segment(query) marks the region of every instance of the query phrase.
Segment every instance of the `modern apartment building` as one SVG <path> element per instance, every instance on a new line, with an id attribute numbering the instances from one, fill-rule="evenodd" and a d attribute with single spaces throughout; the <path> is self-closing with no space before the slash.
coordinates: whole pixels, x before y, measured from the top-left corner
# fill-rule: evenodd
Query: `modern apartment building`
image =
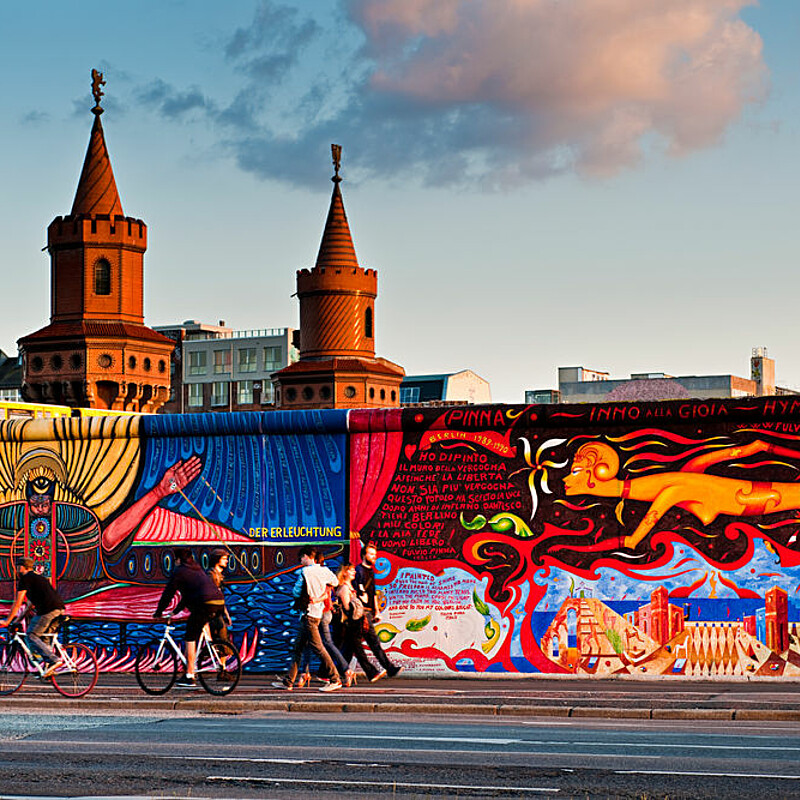
<path id="1" fill-rule="evenodd" d="M 156 330 L 177 342 L 176 353 L 173 363 L 173 392 L 169 402 L 162 410 L 167 413 L 192 413 L 222 411 L 241 411 L 262 410 L 274 406 L 272 374 L 297 360 L 296 331 L 291 328 L 281 328 L 236 331 L 225 326 L 224 320 L 215 326 L 193 321 L 187 321 L 179 325 L 159 326 Z"/>

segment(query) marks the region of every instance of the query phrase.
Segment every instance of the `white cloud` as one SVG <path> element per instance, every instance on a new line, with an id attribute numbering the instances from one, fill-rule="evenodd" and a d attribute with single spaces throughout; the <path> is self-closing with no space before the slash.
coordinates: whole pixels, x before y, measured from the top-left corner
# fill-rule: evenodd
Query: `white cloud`
<path id="1" fill-rule="evenodd" d="M 223 146 L 246 172 L 291 183 L 315 183 L 330 141 L 344 143 L 349 176 L 414 174 L 427 184 L 505 187 L 572 171 L 602 178 L 634 166 L 656 145 L 676 157 L 716 144 L 747 106 L 765 97 L 768 80 L 760 36 L 740 15 L 757 0 L 330 0 L 327 12 L 312 11 L 300 0 L 290 7 L 277 0 L 259 0 L 251 23 L 234 31 L 224 51 L 240 79 L 236 100 L 215 102 L 193 87 L 182 91 L 157 82 L 146 90 L 160 90 L 176 116 L 203 113 L 224 132 Z"/>
<path id="2" fill-rule="evenodd" d="M 747 104 L 762 97 L 767 84 L 761 39 L 738 15 L 752 0 L 420 0 L 350 0 L 350 15 L 367 36 L 367 51 L 375 66 L 365 91 L 430 116 L 449 114 L 453 144 L 469 138 L 471 111 L 478 107 L 517 129 L 517 142 L 495 142 L 489 129 L 470 148 L 491 160 L 505 162 L 505 174 L 514 159 L 521 178 L 537 163 L 561 160 L 567 147 L 578 171 L 606 175 L 638 161 L 644 136 L 656 133 L 676 155 L 715 143 Z"/>

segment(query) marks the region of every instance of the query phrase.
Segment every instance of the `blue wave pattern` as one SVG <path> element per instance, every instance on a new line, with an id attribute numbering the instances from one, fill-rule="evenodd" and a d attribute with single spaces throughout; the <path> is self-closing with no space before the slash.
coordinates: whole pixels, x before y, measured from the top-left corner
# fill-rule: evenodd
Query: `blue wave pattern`
<path id="1" fill-rule="evenodd" d="M 184 490 L 185 498 L 179 493 L 168 496 L 161 505 L 179 514 L 197 517 L 197 511 L 210 521 L 252 537 L 251 529 L 340 526 L 346 532 L 346 411 L 325 411 L 145 416 L 142 422 L 144 451 L 141 477 L 134 499 L 139 499 L 160 481 L 165 471 L 176 462 L 196 455 L 203 464 L 201 475 Z M 310 535 L 297 543 L 325 538 L 319 535 Z"/>
<path id="2" fill-rule="evenodd" d="M 249 644 L 257 634 L 257 645 L 254 657 L 244 668 L 249 673 L 281 673 L 287 670 L 291 663 L 294 645 L 299 626 L 299 613 L 292 608 L 292 590 L 297 574 L 293 571 L 256 584 L 236 584 L 225 587 L 226 604 L 234 622 L 228 631 L 233 642 L 238 648 L 246 636 Z M 135 655 L 137 648 L 162 632 L 162 626 L 157 623 L 148 624 L 128 623 L 126 627 L 125 645 L 121 646 L 120 623 L 79 622 L 73 621 L 70 625 L 70 641 L 79 641 L 92 647 L 99 656 L 123 655 L 126 651 Z M 340 564 L 340 558 L 325 563 L 335 572 Z M 184 634 L 181 626 L 176 632 L 179 639 Z"/>

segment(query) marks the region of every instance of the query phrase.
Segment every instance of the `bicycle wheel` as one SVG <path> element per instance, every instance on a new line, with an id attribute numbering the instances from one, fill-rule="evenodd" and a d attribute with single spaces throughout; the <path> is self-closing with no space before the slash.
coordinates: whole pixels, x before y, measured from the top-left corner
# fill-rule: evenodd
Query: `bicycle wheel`
<path id="1" fill-rule="evenodd" d="M 215 640 L 203 646 L 198 655 L 196 671 L 196 675 L 205 690 L 214 695 L 224 695 L 233 691 L 238 683 L 241 675 L 241 664 L 238 652 L 230 643 L 222 640 Z"/>
<path id="2" fill-rule="evenodd" d="M 142 690 L 146 693 L 154 695 L 165 694 L 175 683 L 178 673 L 178 662 L 175 654 L 163 639 L 154 639 L 140 647 L 135 662 L 135 676 Z"/>
<path id="3" fill-rule="evenodd" d="M 18 645 L 12 643 L 0 645 L 0 695 L 10 695 L 19 689 L 25 681 L 28 674 L 28 664 L 26 655 Z"/>
<path id="4" fill-rule="evenodd" d="M 64 652 L 62 664 L 51 677 L 55 689 L 65 697 L 76 698 L 84 696 L 94 688 L 98 680 L 99 670 L 95 654 L 90 648 L 82 643 L 61 645 Z"/>

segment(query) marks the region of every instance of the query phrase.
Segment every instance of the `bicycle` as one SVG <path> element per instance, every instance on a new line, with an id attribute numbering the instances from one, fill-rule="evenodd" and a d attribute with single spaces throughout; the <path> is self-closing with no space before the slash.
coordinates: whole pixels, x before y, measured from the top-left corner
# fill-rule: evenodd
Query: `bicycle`
<path id="1" fill-rule="evenodd" d="M 164 694 L 171 689 L 178 677 L 179 664 L 186 668 L 186 658 L 171 632 L 176 626 L 168 616 L 164 622 L 165 628 L 161 638 L 155 638 L 139 647 L 135 663 L 135 673 L 137 681 L 144 692 L 153 695 Z M 227 695 L 235 689 L 241 676 L 241 662 L 238 652 L 229 642 L 211 638 L 207 624 L 198 642 L 195 674 L 203 688 L 212 695 Z"/>
<path id="2" fill-rule="evenodd" d="M 68 619 L 63 616 L 55 620 L 48 631 L 42 637 L 50 640 L 50 644 L 60 662 L 58 669 L 49 678 L 57 692 L 66 697 L 77 698 L 84 696 L 94 688 L 98 681 L 99 669 L 96 657 L 90 648 L 80 643 L 62 644 L 57 635 L 62 623 Z M 40 679 L 44 680 L 44 673 L 49 667 L 48 663 L 33 653 L 22 629 L 22 622 L 11 622 L 8 627 L 8 640 L 0 649 L 0 695 L 10 695 L 20 689 L 31 671 L 37 672 Z"/>

